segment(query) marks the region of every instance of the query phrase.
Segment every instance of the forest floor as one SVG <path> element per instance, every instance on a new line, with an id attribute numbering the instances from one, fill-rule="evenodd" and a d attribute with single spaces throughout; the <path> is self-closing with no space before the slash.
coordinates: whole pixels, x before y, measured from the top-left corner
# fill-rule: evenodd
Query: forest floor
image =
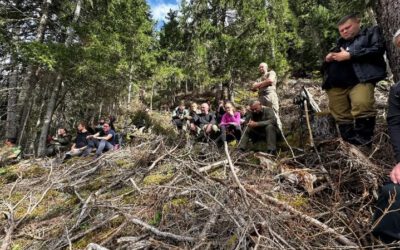
<path id="1" fill-rule="evenodd" d="M 391 168 L 394 161 L 384 119 L 388 89 L 386 85 L 378 85 L 376 95 L 379 116 L 372 148 L 357 148 L 331 136 L 333 132 L 322 129 L 318 130 L 319 125 L 330 123 L 317 115 L 312 117 L 310 126 L 315 134 L 315 147 L 311 147 L 306 121 L 302 107 L 293 103 L 293 97 L 299 94 L 302 86 L 306 87 L 322 110 L 328 109 L 325 93 L 312 80 L 293 80 L 279 90 L 282 122 L 289 145 L 283 141 L 277 158 L 261 152 L 236 153 L 234 144 L 222 149 L 213 144 L 195 143 L 186 137 L 174 133 L 169 121 L 169 116 L 154 112 L 150 115 L 153 128 L 151 133 L 131 132 L 134 137 L 130 144 L 117 151 L 107 153 L 95 160 L 91 158 L 74 158 L 64 163 L 58 158 L 48 159 L 26 159 L 17 164 L 0 169 L 1 228 L 1 249 L 251 249 L 356 249 L 369 247 L 376 249 L 387 247 L 371 235 L 371 220 L 378 191 L 387 171 Z"/>

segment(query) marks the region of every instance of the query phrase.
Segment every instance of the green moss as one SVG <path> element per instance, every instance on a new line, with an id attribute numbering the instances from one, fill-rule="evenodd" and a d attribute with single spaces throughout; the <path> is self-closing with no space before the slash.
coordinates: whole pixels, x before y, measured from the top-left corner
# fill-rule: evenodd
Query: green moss
<path id="1" fill-rule="evenodd" d="M 154 185 L 159 185 L 164 183 L 171 179 L 173 175 L 169 173 L 165 174 L 157 173 L 156 174 L 150 175 L 145 177 L 143 181 L 143 183 L 145 186 Z"/>
<path id="2" fill-rule="evenodd" d="M 235 234 L 233 235 L 227 240 L 225 249 L 234 249 L 237 244 L 238 240 L 238 236 Z"/>
<path id="3" fill-rule="evenodd" d="M 149 222 L 149 224 L 154 226 L 158 226 L 161 221 L 162 217 L 162 212 L 158 211 L 157 211 L 153 217 Z"/>
<path id="4" fill-rule="evenodd" d="M 10 167 L 6 167 L 0 168 L 0 182 L 1 184 L 5 184 L 15 182 L 18 178 L 17 170 L 15 166 L 8 166 Z"/>
<path id="5" fill-rule="evenodd" d="M 131 162 L 125 159 L 118 159 L 120 160 L 116 160 L 115 163 L 118 166 L 124 168 L 130 168 L 132 166 Z"/>
<path id="6" fill-rule="evenodd" d="M 306 206 L 308 203 L 308 199 L 302 195 L 300 194 L 289 196 L 291 195 L 278 194 L 277 199 L 282 201 L 285 202 L 291 206 L 295 208 L 300 208 Z"/>
<path id="7" fill-rule="evenodd" d="M 23 178 L 30 178 L 41 177 L 48 173 L 49 170 L 46 169 L 40 166 L 36 165 L 31 165 L 28 169 L 22 172 L 23 176 Z"/>
<path id="8" fill-rule="evenodd" d="M 163 214 L 167 214 L 172 208 L 176 208 L 188 205 L 189 204 L 189 200 L 186 198 L 177 198 L 168 202 L 163 205 Z"/>

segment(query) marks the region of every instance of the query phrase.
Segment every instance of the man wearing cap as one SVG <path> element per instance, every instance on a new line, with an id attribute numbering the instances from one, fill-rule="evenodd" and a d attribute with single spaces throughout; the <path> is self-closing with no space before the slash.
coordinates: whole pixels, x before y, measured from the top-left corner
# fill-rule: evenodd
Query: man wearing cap
<path id="1" fill-rule="evenodd" d="M 397 164 L 393 168 L 390 173 L 390 180 L 386 185 L 382 187 L 380 195 L 377 204 L 378 209 L 376 211 L 374 215 L 373 234 L 382 240 L 387 243 L 400 240 L 400 163 L 400 81 L 398 83 L 392 86 L 390 90 L 388 102 L 388 112 L 387 117 L 388 129 Z M 393 38 L 393 42 L 396 47 L 400 48 L 400 28 L 395 34 Z"/>
<path id="2" fill-rule="evenodd" d="M 328 96 L 330 111 L 338 125 L 341 137 L 346 141 L 355 145 L 370 145 L 374 130 L 376 111 L 374 105 L 375 101 L 374 96 L 374 89 L 377 82 L 386 78 L 386 64 L 384 60 L 385 46 L 384 39 L 378 27 L 367 28 L 361 27 L 361 21 L 355 13 L 344 17 L 338 22 L 338 29 L 341 36 L 336 45 L 325 57 L 324 70 L 324 82 L 322 88 L 326 90 Z"/>

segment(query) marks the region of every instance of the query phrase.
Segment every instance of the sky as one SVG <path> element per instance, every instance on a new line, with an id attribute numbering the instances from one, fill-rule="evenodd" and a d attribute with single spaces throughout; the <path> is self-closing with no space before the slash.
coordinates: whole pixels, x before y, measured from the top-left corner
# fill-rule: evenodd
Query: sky
<path id="1" fill-rule="evenodd" d="M 162 26 L 165 19 L 166 14 L 168 13 L 170 9 L 176 10 L 179 8 L 180 0 L 147 0 L 151 8 L 152 15 L 154 20 L 158 21 L 157 29 L 158 27 L 158 29 Z"/>

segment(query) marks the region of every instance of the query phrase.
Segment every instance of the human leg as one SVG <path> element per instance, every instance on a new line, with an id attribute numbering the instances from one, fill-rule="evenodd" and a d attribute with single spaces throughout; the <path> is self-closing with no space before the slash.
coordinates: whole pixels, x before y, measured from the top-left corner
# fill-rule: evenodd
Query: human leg
<path id="1" fill-rule="evenodd" d="M 266 138 L 267 146 L 267 150 L 272 153 L 276 153 L 276 144 L 277 134 L 277 130 L 276 126 L 270 124 L 265 127 Z"/>
<path id="2" fill-rule="evenodd" d="M 332 88 L 328 90 L 327 89 L 327 93 L 329 102 L 329 108 L 332 115 L 338 124 L 346 124 L 353 123 L 353 117 L 351 113 L 351 105 L 349 97 L 349 93 L 351 89 L 352 88 Z"/>
<path id="3" fill-rule="evenodd" d="M 103 139 L 99 142 L 96 152 L 96 155 L 97 157 L 100 156 L 103 152 L 106 146 L 106 143 L 107 141 Z"/>
<path id="4" fill-rule="evenodd" d="M 382 187 L 377 203 L 377 208 L 374 214 L 373 221 L 373 225 L 374 227 L 372 231 L 375 236 L 379 238 L 386 243 L 392 242 L 396 240 L 400 240 L 400 185 L 391 183 L 386 185 Z"/>
<path id="5" fill-rule="evenodd" d="M 349 95 L 351 88 L 334 88 L 327 90 L 327 92 L 329 103 L 329 107 L 330 111 L 338 125 L 339 131 L 342 138 L 346 141 L 354 144 L 355 133 L 354 128 L 354 122 L 353 117 L 351 113 L 351 104 L 350 100 Z"/>
<path id="6" fill-rule="evenodd" d="M 370 83 L 365 84 L 361 83 L 353 87 L 353 88 L 350 92 L 350 97 L 352 106 L 352 110 L 351 112 L 355 119 L 355 132 L 357 136 L 360 140 L 360 144 L 365 144 L 370 143 L 374 133 L 376 110 L 374 106 L 375 102 L 374 95 L 374 85 Z"/>

